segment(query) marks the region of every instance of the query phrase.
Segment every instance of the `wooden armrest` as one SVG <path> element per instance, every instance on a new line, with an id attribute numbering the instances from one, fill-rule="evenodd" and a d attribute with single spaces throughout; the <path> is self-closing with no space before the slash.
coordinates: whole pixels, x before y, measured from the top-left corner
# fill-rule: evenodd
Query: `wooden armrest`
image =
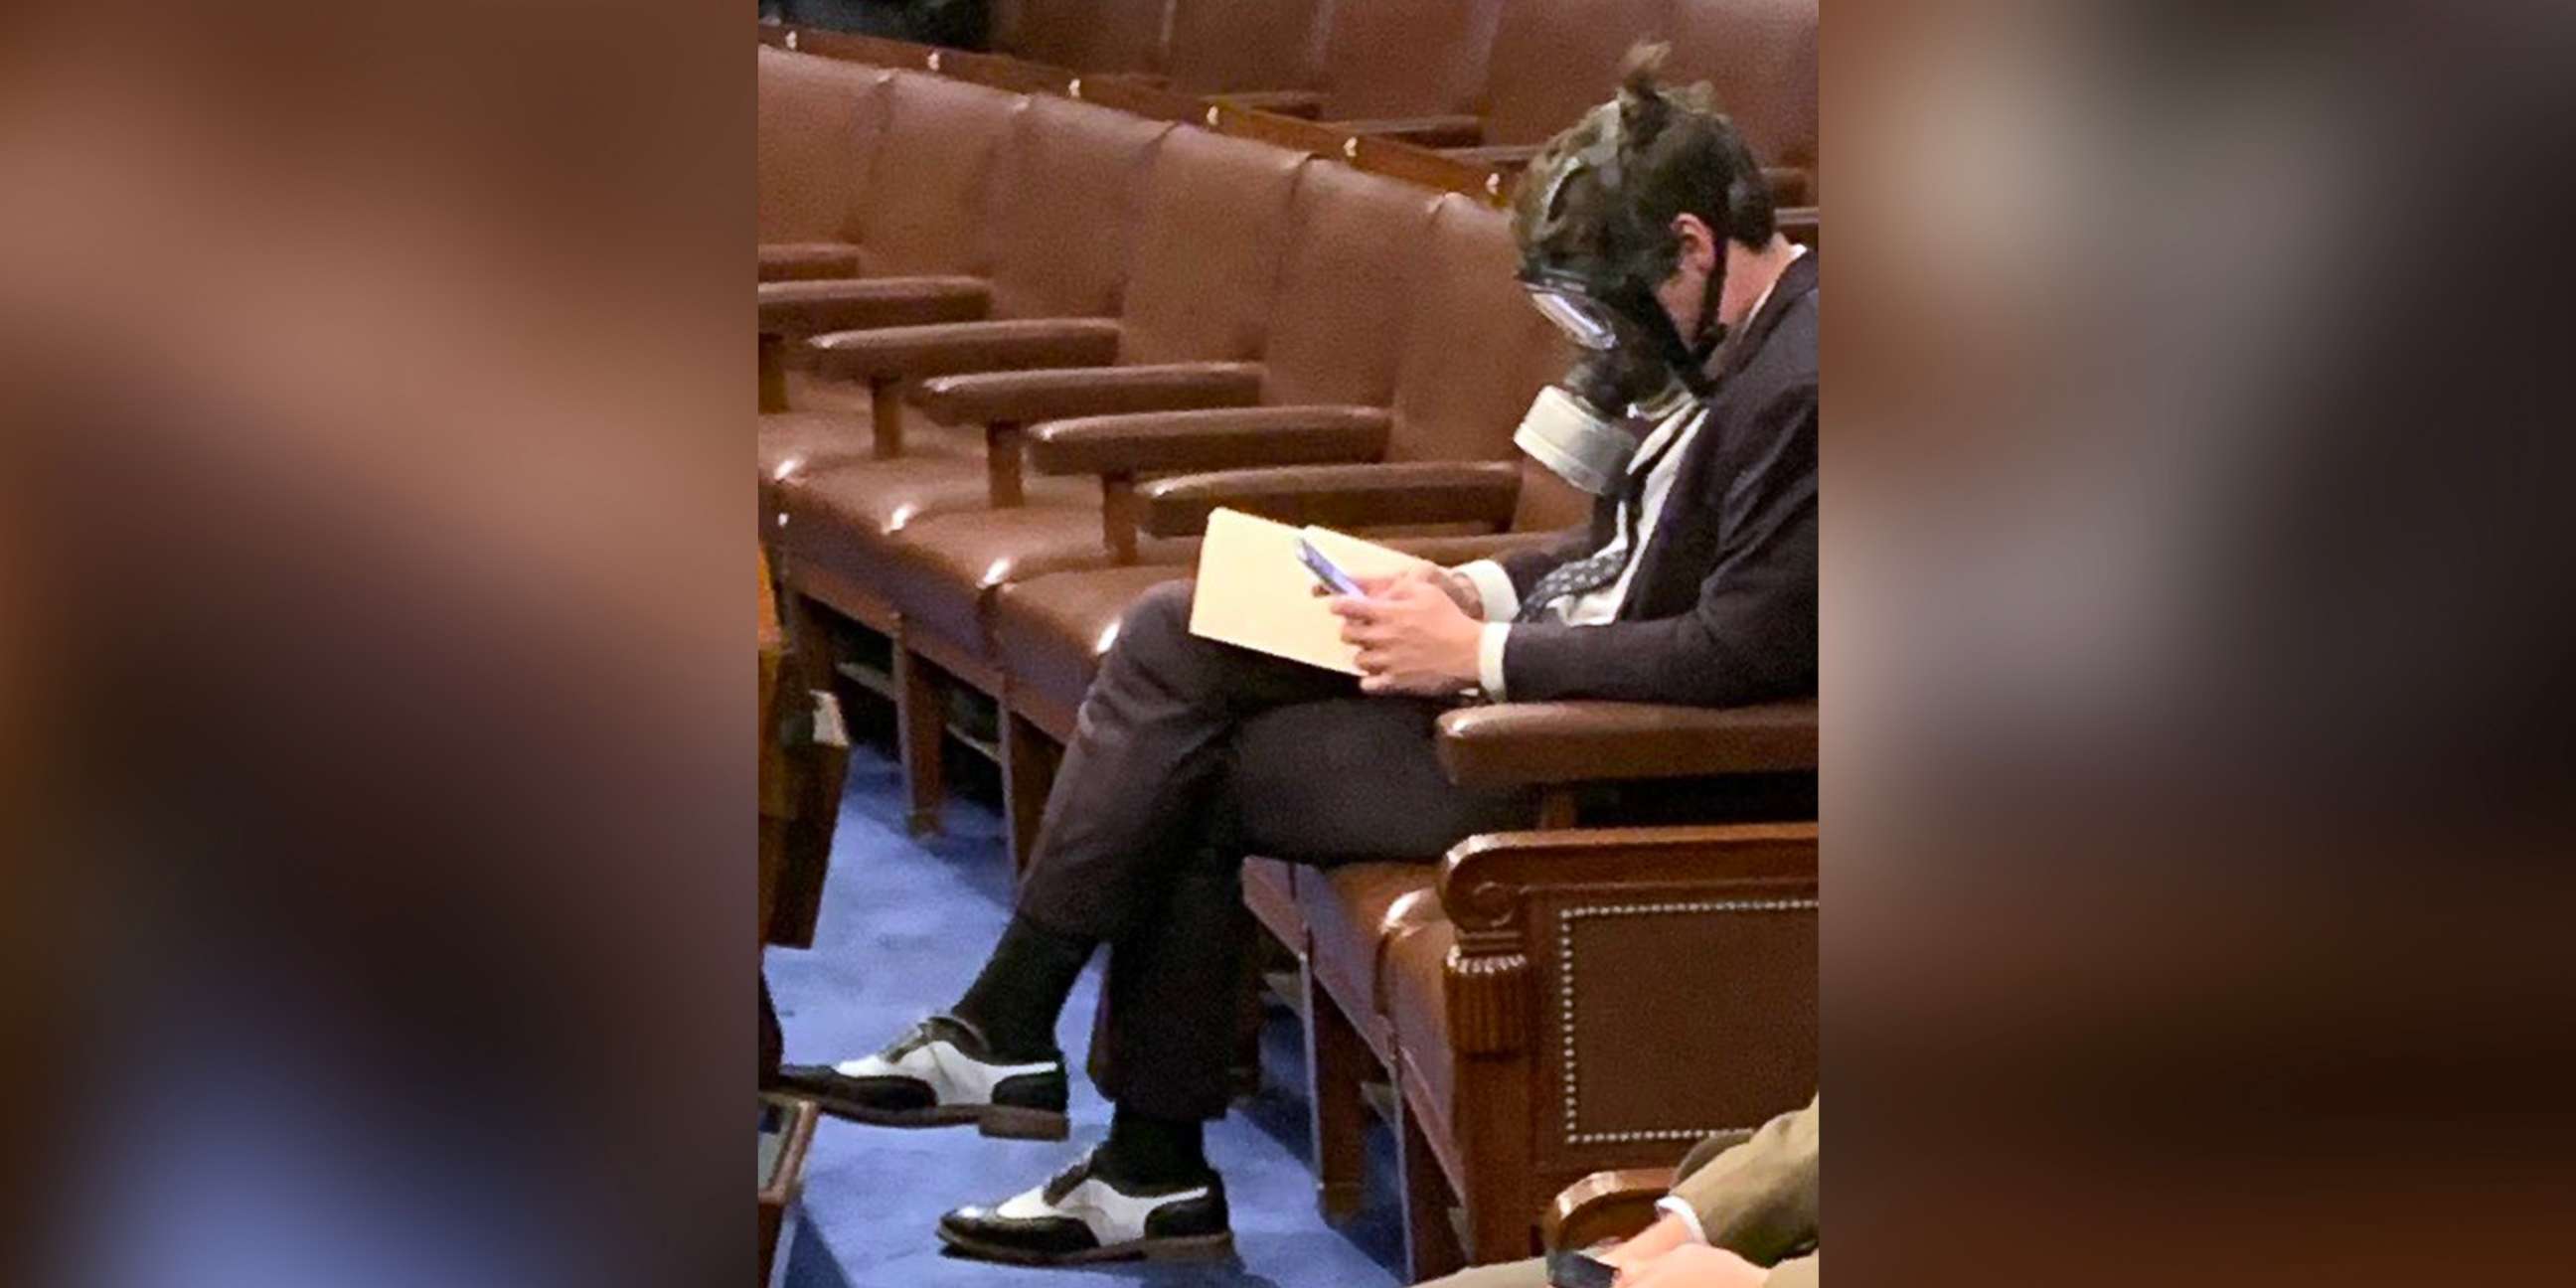
<path id="1" fill-rule="evenodd" d="M 1054 420 L 1029 427 L 1027 459 L 1042 473 L 1124 475 L 1375 460 L 1383 451 L 1392 424 L 1389 414 L 1381 409 L 1331 406 L 1294 406 L 1208 409 Z"/>
<path id="2" fill-rule="evenodd" d="M 1676 1169 L 1664 1167 L 1605 1170 L 1588 1175 L 1562 1190 L 1540 1216 L 1543 1245 L 1552 1250 L 1582 1249 L 1635 1236 L 1655 1221 L 1655 1205 L 1671 1190 Z"/>
<path id="3" fill-rule="evenodd" d="M 829 377 L 854 380 L 908 380 L 971 372 L 1026 369 L 1104 366 L 1114 361 L 1122 334 L 1117 322 L 1109 319 L 1010 319 L 832 332 L 808 340 L 815 370 Z"/>
<path id="4" fill-rule="evenodd" d="M 1818 824 L 1805 822 L 1578 829 L 1485 833 L 1461 841 L 1444 857 L 1439 885 L 1443 906 L 1461 924 L 1489 920 L 1481 914 L 1493 901 L 1480 887 L 1491 886 L 1518 891 L 1534 887 L 1601 884 L 1644 885 L 1710 881 L 1767 884 L 1817 880 Z"/>
<path id="5" fill-rule="evenodd" d="M 1451 780 L 1462 786 L 1546 786 L 1593 782 L 1811 771 L 1817 767 L 1817 706 L 1814 698 L 1737 707 L 1711 708 L 1596 701 L 1497 704 L 1450 711 L 1440 717 L 1436 751 Z"/>
<path id="6" fill-rule="evenodd" d="M 935 276 L 925 277 L 774 281 L 758 285 L 758 328 L 764 333 L 801 337 L 828 331 L 965 321 L 984 317 L 989 308 L 990 284 L 972 277 Z"/>
<path id="7" fill-rule="evenodd" d="M 801 280 L 853 279 L 859 272 L 859 252 L 855 245 L 837 241 L 762 244 L 758 248 L 758 280 L 762 282 Z"/>
<path id="8" fill-rule="evenodd" d="M 1257 364 L 1201 362 L 1133 366 L 1027 370 L 947 376 L 925 381 L 913 399 L 932 419 L 947 425 L 1007 423 L 1018 425 L 1058 418 L 1211 407 L 1249 405 L 1258 398 L 1262 370 Z"/>
<path id="9" fill-rule="evenodd" d="M 1499 527 L 1508 523 L 1518 495 L 1521 473 L 1515 462 L 1408 462 L 1360 465 L 1297 466 L 1182 476 L 1158 480 L 1139 488 L 1142 530 L 1157 536 L 1187 536 L 1204 532 L 1208 513 L 1222 506 L 1293 524 L 1356 528 L 1473 521 Z"/>

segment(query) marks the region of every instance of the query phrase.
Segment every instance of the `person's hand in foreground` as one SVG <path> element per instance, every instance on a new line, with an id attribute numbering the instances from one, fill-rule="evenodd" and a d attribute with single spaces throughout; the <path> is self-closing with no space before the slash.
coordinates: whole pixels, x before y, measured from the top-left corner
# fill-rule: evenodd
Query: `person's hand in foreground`
<path id="1" fill-rule="evenodd" d="M 1641 1263 L 1623 1266 L 1616 1281 L 1617 1288 L 1760 1288 L 1770 1272 L 1730 1251 L 1703 1244 L 1686 1242 Z"/>
<path id="2" fill-rule="evenodd" d="M 1357 646 L 1362 689 L 1365 693 L 1447 697 L 1477 683 L 1482 625 L 1467 604 L 1476 594 L 1463 578 L 1426 565 L 1390 576 L 1356 578 L 1364 595 L 1334 597 L 1329 608 L 1344 619 L 1342 640 Z"/>
<path id="3" fill-rule="evenodd" d="M 1639 1233 L 1595 1255 L 1603 1263 L 1617 1269 L 1643 1265 L 1684 1244 L 1695 1241 L 1690 1229 L 1680 1216 L 1667 1212 Z"/>

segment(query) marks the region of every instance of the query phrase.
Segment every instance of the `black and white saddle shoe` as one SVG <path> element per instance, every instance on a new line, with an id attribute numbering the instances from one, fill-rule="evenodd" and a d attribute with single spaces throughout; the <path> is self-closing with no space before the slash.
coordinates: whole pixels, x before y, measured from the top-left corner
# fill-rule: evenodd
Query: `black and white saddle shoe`
<path id="1" fill-rule="evenodd" d="M 1046 1183 L 991 1208 L 973 1206 L 957 1209 L 942 1217 L 938 1232 L 942 1242 L 970 1257 L 1028 1265 L 1062 1265 L 1126 1259 L 1187 1260 L 1225 1258 L 1234 1251 L 1222 1181 L 1212 1172 L 1193 1182 L 1129 1192 L 1093 1172 L 1093 1159 L 1088 1156 Z"/>
<path id="2" fill-rule="evenodd" d="M 779 1072 L 780 1084 L 791 1092 L 811 1097 L 824 1111 L 866 1123 L 910 1127 L 974 1124 L 984 1136 L 1062 1141 L 1069 1135 L 1067 1070 L 1060 1052 L 1041 1062 L 1011 1063 L 994 1060 L 979 1031 L 957 1017 L 941 1015 L 924 1020 L 878 1054 L 830 1065 L 786 1065 Z"/>

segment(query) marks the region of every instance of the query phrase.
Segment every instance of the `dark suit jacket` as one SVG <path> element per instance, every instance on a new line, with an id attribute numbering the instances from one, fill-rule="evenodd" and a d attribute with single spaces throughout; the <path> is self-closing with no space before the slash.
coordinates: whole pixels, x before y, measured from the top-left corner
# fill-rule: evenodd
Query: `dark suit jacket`
<path id="1" fill-rule="evenodd" d="M 1615 622 L 1586 626 L 1526 622 L 1512 627 L 1503 665 L 1507 697 L 1515 701 L 1591 698 L 1716 706 L 1811 694 L 1817 684 L 1818 432 L 1818 252 L 1810 251 L 1792 263 L 1741 337 L 1713 360 L 1721 364 L 1705 420 L 1689 448 Z M 1612 500 L 1602 501 L 1592 530 L 1544 548 L 1513 552 L 1499 560 L 1522 596 L 1559 563 L 1589 554 L 1606 540 Z"/>

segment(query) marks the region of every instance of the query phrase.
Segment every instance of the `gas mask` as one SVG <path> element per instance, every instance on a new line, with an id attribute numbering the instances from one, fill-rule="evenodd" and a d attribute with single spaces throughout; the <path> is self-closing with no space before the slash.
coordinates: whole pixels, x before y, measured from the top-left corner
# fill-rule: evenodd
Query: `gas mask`
<path id="1" fill-rule="evenodd" d="M 1574 343 L 1580 354 L 1562 379 L 1539 392 L 1515 433 L 1516 446 L 1579 490 L 1598 496 L 1615 492 L 1638 445 L 1631 411 L 1649 425 L 1669 416 L 1687 400 L 1707 393 L 1704 365 L 1723 333 L 1710 318 L 1722 287 L 1723 255 L 1710 279 L 1696 342 L 1683 340 L 1649 286 L 1632 280 L 1603 287 L 1597 277 L 1567 268 L 1526 263 L 1520 278 L 1534 306 Z"/>
<path id="2" fill-rule="evenodd" d="M 1564 377 L 1537 395 L 1515 434 L 1516 445 L 1570 484 L 1595 496 L 1618 489 L 1637 446 L 1637 426 L 1661 421 L 1711 390 L 1708 362 L 1725 335 L 1716 320 L 1730 240 L 1756 245 L 1772 236 L 1770 197 L 1757 165 L 1702 86 L 1675 95 L 1654 83 L 1659 50 L 1625 68 L 1620 94 L 1550 142 L 1515 196 L 1514 234 L 1523 255 L 1518 279 L 1535 307 L 1572 341 L 1580 353 Z M 1678 270 L 1674 221 L 1685 212 L 1702 220 L 1716 237 L 1718 255 L 1687 331 L 1664 307 L 1655 290 Z"/>

